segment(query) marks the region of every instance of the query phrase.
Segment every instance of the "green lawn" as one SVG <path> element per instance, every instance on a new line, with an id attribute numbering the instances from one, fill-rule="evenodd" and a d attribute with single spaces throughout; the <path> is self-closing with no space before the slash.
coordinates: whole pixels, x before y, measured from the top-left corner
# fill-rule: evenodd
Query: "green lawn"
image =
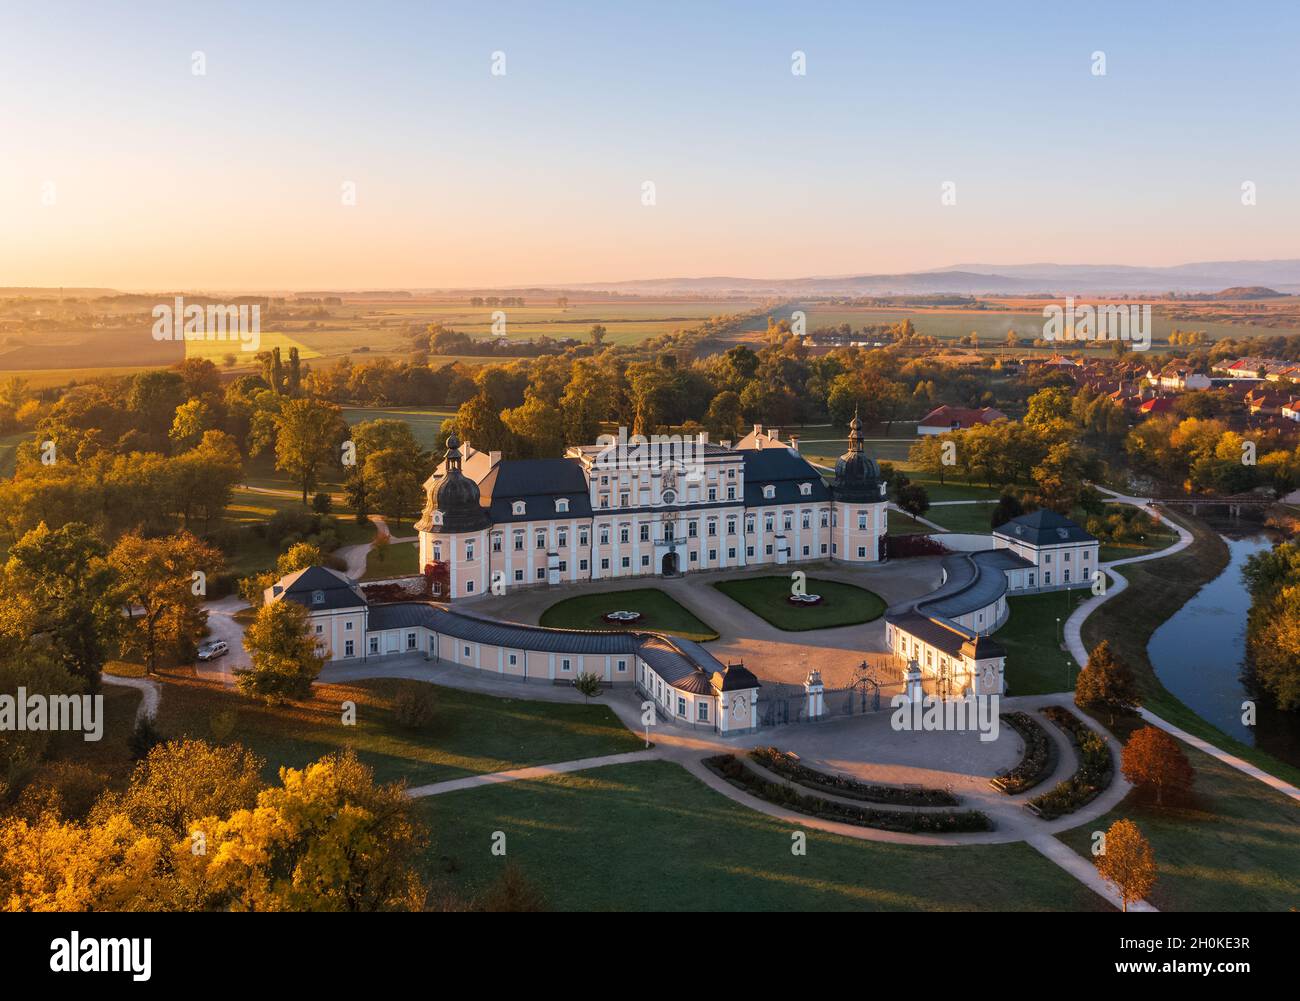
<path id="1" fill-rule="evenodd" d="M 958 533 L 983 534 L 991 534 L 990 519 L 996 501 L 981 501 L 983 502 L 933 506 L 923 515 L 927 519 L 943 526 L 950 531 Z M 990 547 L 994 544 L 990 538 Z"/>
<path id="2" fill-rule="evenodd" d="M 1002 489 L 961 482 L 951 477 L 945 477 L 945 482 L 941 483 L 937 478 L 925 473 L 906 471 L 911 482 L 924 486 L 931 502 L 959 500 L 990 500 L 996 502 L 1002 493 Z"/>
<path id="3" fill-rule="evenodd" d="M 719 636 L 717 632 L 664 592 L 654 587 L 579 596 L 562 600 L 550 606 L 540 617 L 540 624 L 547 627 L 612 631 L 643 630 L 662 632 L 698 641 L 714 640 Z M 619 625 L 606 622 L 603 616 L 611 611 L 625 611 L 642 612 L 642 619 L 627 625 Z"/>
<path id="4" fill-rule="evenodd" d="M 872 621 L 883 614 L 886 602 L 871 591 L 852 585 L 809 577 L 806 582 L 807 593 L 820 595 L 823 599 L 822 604 L 801 606 L 793 605 L 787 600 L 791 593 L 791 579 L 783 576 L 765 576 L 715 582 L 711 585 L 779 629 L 793 631 L 830 628 Z"/>
<path id="5" fill-rule="evenodd" d="M 343 684 L 317 685 L 310 701 L 273 707 L 210 681 L 172 676 L 165 682 L 156 726 L 167 739 L 185 735 L 210 740 L 219 735 L 221 713 L 233 713 L 233 727 L 225 738 L 242 744 L 267 759 L 266 776 L 273 779 L 281 765 L 300 767 L 334 751 L 352 747 L 382 782 L 404 779 L 414 785 L 521 767 L 641 749 L 644 739 L 629 732 L 598 698 L 590 704 L 553 703 L 491 696 L 444 687 L 433 687 L 437 710 L 432 725 L 419 731 L 403 727 L 394 716 L 393 703 L 402 692 L 426 687 L 426 683 L 402 679 L 379 679 Z M 341 706 L 346 700 L 357 703 L 357 723 L 351 727 L 341 724 Z"/>
<path id="6" fill-rule="evenodd" d="M 1114 811 L 1090 824 L 1058 835 L 1059 839 L 1090 859 L 1091 831 L 1107 829 L 1118 818 L 1132 819 L 1151 843 L 1159 870 L 1157 884 L 1147 899 L 1162 911 L 1288 911 L 1300 902 L 1300 832 L 1294 801 L 1207 755 L 1183 744 L 1196 772 L 1195 802 L 1175 810 L 1159 810 L 1133 793 Z"/>
<path id="7" fill-rule="evenodd" d="M 918 521 L 914 521 L 909 515 L 889 509 L 887 513 L 888 534 L 893 536 L 915 534 L 932 534 L 935 530 Z"/>
<path id="8" fill-rule="evenodd" d="M 419 545 L 418 541 L 391 544 L 373 547 L 368 554 L 365 574 L 362 580 L 372 580 L 415 575 L 419 573 L 418 560 Z"/>
<path id="9" fill-rule="evenodd" d="M 416 442 L 425 450 L 432 450 L 442 422 L 455 415 L 455 408 L 402 406 L 404 407 L 378 408 L 344 407 L 343 416 L 349 427 L 365 422 L 381 419 L 402 421 L 409 425 Z"/>
<path id="10" fill-rule="evenodd" d="M 994 635 L 994 639 L 1006 649 L 1006 678 L 1008 694 L 1012 696 L 1046 694 L 1072 690 L 1077 668 L 1069 654 L 1059 647 L 1065 621 L 1076 606 L 1091 596 L 1091 591 L 1085 588 L 1074 590 L 1008 597 L 1009 616 L 1007 621 Z M 1066 670 L 1068 664 L 1070 668 L 1068 680 Z"/>
<path id="11" fill-rule="evenodd" d="M 673 763 L 654 761 L 463 791 L 417 800 L 417 808 L 433 833 L 427 855 L 431 877 L 452 881 L 466 895 L 481 891 L 510 859 L 539 887 L 554 910 L 733 911 L 1001 910 L 1005 911 L 1106 910 L 1106 902 L 1025 844 L 930 847 L 859 841 L 807 829 L 807 855 L 792 854 L 792 828 L 724 798 Z M 507 856 L 490 853 L 495 831 L 505 832 Z"/>

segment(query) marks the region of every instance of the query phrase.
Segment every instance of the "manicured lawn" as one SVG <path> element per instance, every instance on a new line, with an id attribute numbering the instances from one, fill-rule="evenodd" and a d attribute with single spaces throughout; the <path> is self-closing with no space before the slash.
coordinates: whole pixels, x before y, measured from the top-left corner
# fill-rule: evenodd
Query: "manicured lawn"
<path id="1" fill-rule="evenodd" d="M 562 600 L 550 606 L 540 617 L 540 624 L 546 627 L 611 631 L 644 630 L 662 632 L 698 641 L 717 639 L 718 633 L 663 591 L 654 587 L 579 596 Z M 642 613 L 642 619 L 623 626 L 607 622 L 602 617 L 612 611 L 633 611 Z"/>
<path id="2" fill-rule="evenodd" d="M 1147 646 L 1155 629 L 1193 597 L 1205 583 L 1221 574 L 1230 556 L 1221 538 L 1200 520 L 1181 515 L 1178 520 L 1193 532 L 1194 541 L 1188 548 L 1168 557 L 1122 567 L 1117 570 L 1129 580 L 1129 588 L 1121 597 L 1105 602 L 1085 620 L 1081 636 L 1086 649 L 1091 650 L 1103 640 L 1108 640 L 1117 656 L 1134 670 L 1144 698 L 1144 706 L 1165 720 L 1294 784 L 1300 784 L 1300 768 L 1284 763 L 1265 752 L 1239 742 L 1214 727 L 1181 702 L 1160 683 L 1147 656 Z"/>
<path id="3" fill-rule="evenodd" d="M 843 583 L 812 578 L 806 580 L 807 593 L 820 595 L 824 600 L 818 605 L 793 605 L 787 600 L 791 593 L 791 581 L 789 577 L 766 576 L 714 582 L 713 586 L 777 628 L 788 631 L 801 631 L 836 627 L 872 621 L 884 614 L 885 602 L 870 590 Z"/>
<path id="4" fill-rule="evenodd" d="M 425 729 L 407 729 L 396 720 L 392 706 L 402 692 L 427 687 L 425 682 L 401 679 L 379 679 L 343 684 L 316 685 L 311 700 L 274 707 L 242 696 L 232 689 L 204 679 L 184 677 L 178 673 L 166 676 L 157 723 L 158 730 L 169 739 L 185 735 L 210 740 L 216 737 L 243 744 L 267 760 L 266 777 L 273 778 L 281 765 L 300 767 L 334 751 L 352 747 L 382 782 L 404 779 L 414 785 L 526 766 L 642 749 L 645 741 L 627 730 L 598 698 L 588 705 L 501 698 L 444 687 L 432 687 L 437 708 L 433 722 Z M 340 721 L 344 701 L 356 703 L 356 725 L 347 726 Z"/>
<path id="5" fill-rule="evenodd" d="M 1008 597 L 1009 619 L 992 637 L 1006 649 L 1006 678 L 1009 695 L 1013 696 L 1054 693 L 1073 690 L 1073 682 L 1078 670 L 1069 654 L 1060 647 L 1064 624 L 1075 607 L 1091 596 L 1091 590 L 1085 589 Z M 1067 663 L 1070 669 L 1067 681 Z"/>
<path id="6" fill-rule="evenodd" d="M 943 526 L 950 531 L 958 533 L 983 534 L 991 534 L 990 520 L 995 502 L 978 502 L 935 506 L 930 508 L 924 515 L 927 519 Z M 994 544 L 990 538 L 990 547 Z"/>
<path id="7" fill-rule="evenodd" d="M 419 572 L 418 561 L 418 541 L 402 543 L 391 543 L 387 545 L 374 547 L 368 552 L 366 570 L 362 580 L 371 580 L 415 575 Z"/>
<path id="8" fill-rule="evenodd" d="M 1002 490 L 981 485 L 965 483 L 947 476 L 944 483 L 923 473 L 907 471 L 907 475 L 911 481 L 925 487 L 930 501 L 971 500 L 990 500 L 995 502 L 1000 497 Z"/>
<path id="9" fill-rule="evenodd" d="M 1196 772 L 1195 800 L 1185 808 L 1160 810 L 1132 793 L 1115 811 L 1081 828 L 1057 836 L 1085 857 L 1091 858 L 1091 831 L 1107 829 L 1118 818 L 1132 819 L 1151 843 L 1158 867 L 1158 880 L 1147 900 L 1163 911 L 1288 911 L 1300 900 L 1300 832 L 1294 801 L 1197 750 L 1182 744 Z"/>
<path id="10" fill-rule="evenodd" d="M 428 856 L 431 877 L 450 881 L 467 895 L 481 890 L 494 879 L 507 859 L 518 864 L 555 910 L 720 911 L 1107 910 L 1106 902 L 1025 844 L 930 847 L 858 841 L 807 829 L 807 855 L 792 855 L 792 828 L 722 797 L 673 763 L 653 761 L 463 791 L 417 800 L 417 808 L 432 832 Z M 494 856 L 490 851 L 495 830 L 506 834 L 507 857 Z"/>
<path id="11" fill-rule="evenodd" d="M 890 509 L 887 513 L 888 534 L 893 536 L 913 534 L 933 534 L 935 530 L 921 522 L 913 520 L 909 515 Z"/>

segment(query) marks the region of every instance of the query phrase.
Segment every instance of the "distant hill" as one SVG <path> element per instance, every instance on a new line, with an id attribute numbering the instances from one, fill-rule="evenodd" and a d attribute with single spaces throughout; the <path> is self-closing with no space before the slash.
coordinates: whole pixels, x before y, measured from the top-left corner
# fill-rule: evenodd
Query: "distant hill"
<path id="1" fill-rule="evenodd" d="M 1257 286 L 1227 288 L 1206 298 L 1217 300 L 1250 300 L 1286 297 L 1286 294 L 1267 287 Z"/>
<path id="2" fill-rule="evenodd" d="M 62 288 L 50 287 L 0 287 L 0 298 L 17 298 L 21 297 L 42 298 L 85 298 L 116 294 L 116 290 L 108 288 L 93 288 L 71 287 Z"/>
<path id="3" fill-rule="evenodd" d="M 761 279 L 727 276 L 666 278 L 572 284 L 564 287 L 577 289 L 610 290 L 641 294 L 692 293 L 735 293 L 783 296 L 812 295 L 874 296 L 932 294 L 1112 294 L 1213 293 L 1262 289 L 1266 295 L 1300 294 L 1300 259 L 1283 260 L 1192 263 L 1167 267 L 1143 267 L 1123 265 L 1065 265 L 1050 263 L 1018 265 L 963 264 L 921 272 Z"/>

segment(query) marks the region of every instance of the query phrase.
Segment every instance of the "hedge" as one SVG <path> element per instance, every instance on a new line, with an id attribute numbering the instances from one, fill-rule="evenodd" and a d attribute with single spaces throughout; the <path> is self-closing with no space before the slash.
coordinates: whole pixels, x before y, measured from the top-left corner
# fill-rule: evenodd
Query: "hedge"
<path id="1" fill-rule="evenodd" d="M 796 761 L 774 746 L 751 749 L 750 756 L 757 764 L 802 786 L 819 791 L 864 801 L 904 806 L 955 806 L 960 801 L 947 790 L 927 788 L 912 788 L 864 783 L 849 777 L 834 775 L 813 769 Z"/>

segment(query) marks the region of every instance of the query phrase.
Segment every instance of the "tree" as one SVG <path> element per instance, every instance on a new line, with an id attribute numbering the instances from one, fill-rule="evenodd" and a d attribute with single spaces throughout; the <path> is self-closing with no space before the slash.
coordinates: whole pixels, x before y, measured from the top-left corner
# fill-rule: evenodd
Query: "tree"
<path id="1" fill-rule="evenodd" d="M 292 601 L 282 599 L 265 604 L 245 633 L 244 644 L 250 656 L 251 669 L 236 672 L 237 685 L 244 694 L 263 696 L 270 703 L 305 697 L 309 692 L 324 663 L 324 656 L 318 651 L 315 638 L 308 633 L 309 616 L 305 607 Z"/>
<path id="2" fill-rule="evenodd" d="M 178 406 L 168 436 L 183 449 L 194 446 L 205 432 L 216 428 L 218 422 L 216 413 L 203 399 L 193 398 Z"/>
<path id="3" fill-rule="evenodd" d="M 547 909 L 545 898 L 539 887 L 525 876 L 521 868 L 514 861 L 507 861 L 498 877 L 477 900 L 477 909 L 486 912 L 504 912 L 525 913 L 542 912 Z"/>
<path id="4" fill-rule="evenodd" d="M 303 504 L 307 503 L 308 493 L 317 486 L 321 469 L 338 464 L 340 453 L 339 446 L 346 431 L 339 406 L 303 397 L 303 399 L 284 399 L 275 420 L 275 443 L 276 469 L 286 473 L 300 486 Z"/>
<path id="5" fill-rule="evenodd" d="M 530 392 L 522 406 L 502 412 L 502 421 L 520 446 L 524 458 L 555 458 L 560 456 L 564 449 L 564 424 L 561 412 L 554 406 Z"/>
<path id="6" fill-rule="evenodd" d="M 511 447 L 511 435 L 501 419 L 500 410 L 486 392 L 481 391 L 459 407 L 455 417 L 456 430 L 462 441 L 470 443 L 479 451 L 508 451 Z"/>
<path id="7" fill-rule="evenodd" d="M 84 681 L 89 691 L 97 691 L 110 644 L 120 631 L 121 615 L 109 596 L 117 578 L 106 558 L 108 549 L 87 525 L 73 521 L 51 531 L 43 521 L 11 547 L 8 560 L 0 568 L 0 633 L 22 643 L 35 636 L 49 643 L 49 652 L 70 674 Z"/>
<path id="8" fill-rule="evenodd" d="M 1019 497 L 1011 493 L 1003 493 L 1000 497 L 992 512 L 990 520 L 992 530 L 998 528 L 1013 518 L 1018 517 L 1025 512 Z"/>
<path id="9" fill-rule="evenodd" d="M 320 911 L 363 912 L 421 909 L 427 892 L 419 876 L 420 852 L 427 838 L 413 819 L 413 804 L 400 785 L 376 785 L 372 771 L 350 751 L 325 757 L 303 769 L 281 768 L 280 785 L 261 791 L 253 808 L 238 810 L 225 819 L 215 817 L 199 822 L 209 834 L 206 854 L 183 856 L 182 884 L 193 889 L 205 908 L 242 911 Z"/>
<path id="10" fill-rule="evenodd" d="M 712 438 L 717 441 L 735 441 L 742 435 L 743 421 L 743 413 L 739 394 L 730 390 L 724 390 L 713 397 L 704 418 L 704 423 Z"/>
<path id="11" fill-rule="evenodd" d="M 596 324 L 591 327 L 589 331 L 589 338 L 593 346 L 599 347 L 602 346 L 607 335 L 607 329 L 602 324 Z"/>
<path id="12" fill-rule="evenodd" d="M 1194 781 L 1194 772 L 1188 759 L 1175 738 L 1158 727 L 1148 726 L 1132 734 L 1123 749 L 1121 770 L 1127 779 L 1139 788 L 1155 790 L 1157 805 L 1163 805 L 1163 796 L 1166 790 L 1178 798 L 1189 793 Z"/>
<path id="13" fill-rule="evenodd" d="M 895 489 L 896 501 L 901 509 L 912 517 L 914 522 L 930 508 L 930 502 L 925 487 L 919 484 L 909 482 Z"/>
<path id="14" fill-rule="evenodd" d="M 601 690 L 601 679 L 597 674 L 589 672 L 581 672 L 575 678 L 573 683 L 575 688 L 584 696 L 584 703 L 592 697 L 597 697 Z"/>
<path id="15" fill-rule="evenodd" d="M 1136 825 L 1126 819 L 1118 819 L 1106 832 L 1103 852 L 1096 857 L 1095 864 L 1099 875 L 1114 887 L 1121 899 L 1123 912 L 1127 912 L 1129 903 L 1141 900 L 1150 892 L 1156 881 L 1157 867 L 1151 847 Z"/>
<path id="16" fill-rule="evenodd" d="M 1142 700 L 1133 671 L 1114 655 L 1108 641 L 1104 641 L 1091 651 L 1087 663 L 1076 679 L 1075 702 L 1080 708 L 1101 710 L 1107 713 L 1110 726 L 1114 725 L 1116 713 L 1133 713 L 1141 704 Z"/>
<path id="17" fill-rule="evenodd" d="M 169 649 L 179 660 L 191 657 L 206 624 L 207 613 L 202 606 L 204 594 L 196 588 L 195 572 L 211 577 L 221 569 L 223 562 L 220 552 L 184 531 L 172 536 L 148 539 L 134 533 L 123 536 L 108 555 L 108 563 L 116 572 L 118 580 L 113 592 L 117 601 L 128 609 L 129 642 L 143 652 L 147 673 L 154 673 L 161 652 Z"/>
<path id="18" fill-rule="evenodd" d="M 410 454 L 397 448 L 385 448 L 367 455 L 361 470 L 364 483 L 364 499 L 375 511 L 392 517 L 401 518 L 418 513 L 424 500 L 424 495 L 419 467 L 412 464 Z"/>

